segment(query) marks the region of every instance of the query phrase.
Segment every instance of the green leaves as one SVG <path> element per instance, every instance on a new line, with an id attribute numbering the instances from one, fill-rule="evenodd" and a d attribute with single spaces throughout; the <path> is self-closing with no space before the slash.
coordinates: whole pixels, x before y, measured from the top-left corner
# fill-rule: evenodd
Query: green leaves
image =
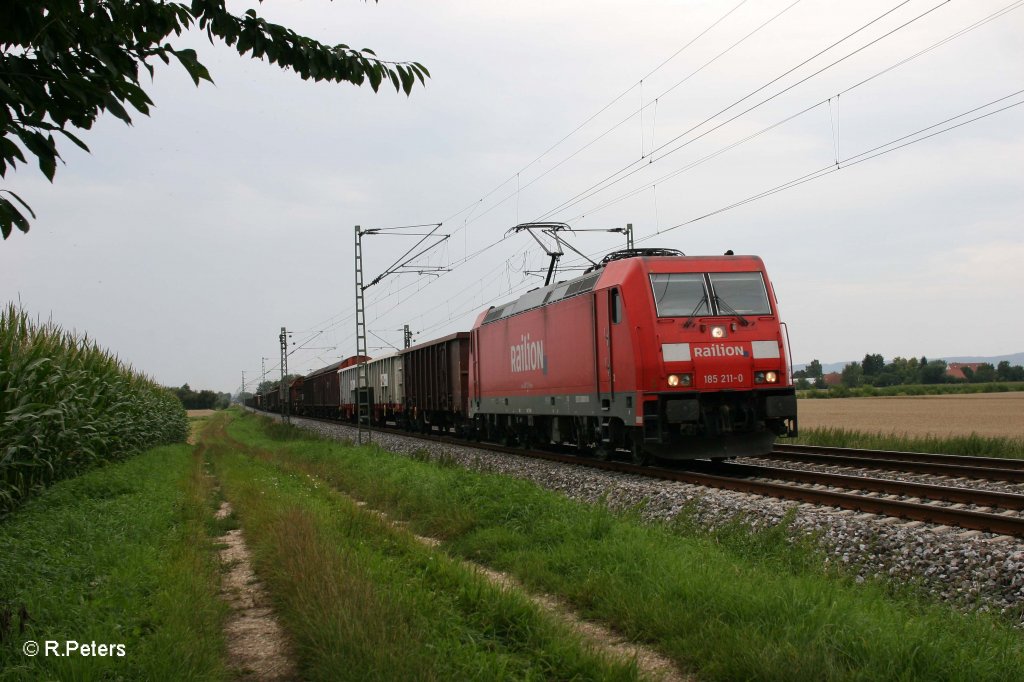
<path id="1" fill-rule="evenodd" d="M 191 49 L 183 50 L 172 50 L 172 54 L 175 56 L 191 77 L 197 87 L 202 79 L 211 82 L 213 81 L 207 69 L 198 60 L 197 53 Z"/>
<path id="2" fill-rule="evenodd" d="M 101 113 L 108 112 L 131 125 L 130 107 L 146 115 L 153 103 L 138 81 L 140 67 L 153 77 L 153 58 L 168 64 L 173 56 L 197 85 L 213 80 L 193 49 L 176 49 L 169 40 L 197 24 L 212 41 L 219 40 L 240 52 L 296 72 L 304 80 L 360 84 L 367 80 L 375 92 L 387 78 L 398 91 L 410 94 L 417 80 L 423 85 L 430 72 L 417 62 L 390 62 L 379 59 L 371 49 L 356 51 L 343 44 L 330 46 L 263 19 L 252 8 L 240 16 L 227 11 L 225 0 L 194 0 L 190 3 L 156 0 L 38 0 L 33 2 L 7 3 L 0 32 L 0 177 L 26 159 L 23 149 L 36 157 L 40 170 L 52 181 L 59 157 L 52 133 L 59 132 L 85 151 L 89 148 L 67 128 L 90 129 Z M 18 206 L 0 195 L 0 230 L 5 240 L 15 228 L 26 233 L 30 224 Z M 35 214 L 19 197 L 14 198 L 35 219 Z"/>
<path id="3" fill-rule="evenodd" d="M 18 208 L 10 201 L 2 196 L 2 194 L 7 194 L 14 198 L 34 218 L 36 217 L 31 208 L 16 194 L 9 190 L 0 190 L 0 231 L 4 239 L 8 238 L 12 231 L 12 227 L 16 227 L 23 232 L 27 232 L 29 228 L 29 223 L 25 217 Z"/>

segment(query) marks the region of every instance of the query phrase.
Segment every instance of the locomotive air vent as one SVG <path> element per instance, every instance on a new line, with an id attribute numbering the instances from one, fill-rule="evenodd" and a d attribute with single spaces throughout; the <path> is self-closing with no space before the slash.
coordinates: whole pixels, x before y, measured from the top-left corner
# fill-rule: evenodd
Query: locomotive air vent
<path id="1" fill-rule="evenodd" d="M 494 307 L 490 309 L 483 320 L 483 324 L 491 322 L 501 317 L 501 315 L 504 310 L 505 306 L 498 307 Z"/>
<path id="2" fill-rule="evenodd" d="M 600 275 L 596 274 L 572 282 L 568 288 L 565 295 L 566 298 L 592 290 Z"/>

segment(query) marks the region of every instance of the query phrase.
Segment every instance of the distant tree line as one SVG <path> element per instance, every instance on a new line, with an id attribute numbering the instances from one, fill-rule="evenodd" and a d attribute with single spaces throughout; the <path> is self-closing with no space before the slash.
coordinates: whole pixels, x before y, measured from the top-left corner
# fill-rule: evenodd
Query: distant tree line
<path id="1" fill-rule="evenodd" d="M 231 393 L 221 393 L 209 390 L 193 391 L 187 383 L 179 388 L 168 389 L 178 397 L 185 409 L 189 410 L 202 409 L 226 409 L 231 404 Z"/>
<path id="2" fill-rule="evenodd" d="M 851 388 L 868 385 L 878 387 L 919 384 L 965 383 L 1014 382 L 1024 381 L 1024 367 L 1003 361 L 994 366 L 989 363 L 980 363 L 976 369 L 961 367 L 966 380 L 953 377 L 947 374 L 948 364 L 943 360 L 929 360 L 925 357 L 908 359 L 897 357 L 887 364 L 881 354 L 867 354 L 860 363 L 853 362 L 846 365 L 841 372 L 841 385 Z M 797 388 L 826 388 L 821 363 L 817 360 L 812 360 L 805 369 L 793 373 Z"/>

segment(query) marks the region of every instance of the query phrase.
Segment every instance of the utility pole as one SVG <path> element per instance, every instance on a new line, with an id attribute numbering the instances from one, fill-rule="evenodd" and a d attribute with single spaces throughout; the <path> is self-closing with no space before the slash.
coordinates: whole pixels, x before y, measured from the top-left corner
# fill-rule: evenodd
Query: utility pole
<path id="1" fill-rule="evenodd" d="M 288 342 L 287 341 L 288 335 L 285 327 L 282 327 L 279 335 L 281 358 L 281 378 L 279 386 L 279 390 L 283 422 L 290 423 L 289 408 L 289 394 L 285 379 L 287 375 Z"/>
<path id="2" fill-rule="evenodd" d="M 358 365 L 356 394 L 357 408 L 357 441 L 360 446 L 363 442 L 363 420 L 365 415 L 366 420 L 367 442 L 372 443 L 372 433 L 370 421 L 370 415 L 371 409 L 367 386 L 367 368 L 365 358 L 367 354 L 367 344 L 365 318 L 365 307 L 363 278 L 362 239 L 363 233 L 359 225 L 355 225 L 355 279 L 356 301 L 356 353 L 360 358 Z"/>
<path id="3" fill-rule="evenodd" d="M 426 274 L 447 269 L 412 265 L 413 261 L 426 253 L 451 236 L 446 234 L 440 235 L 436 234 L 442 223 L 425 225 L 411 225 L 398 227 L 362 229 L 359 225 L 354 226 L 355 240 L 356 338 L 356 355 L 365 358 L 367 353 L 367 333 L 365 317 L 365 289 L 378 283 L 390 275 L 413 272 L 420 274 Z M 419 241 L 405 252 L 387 269 L 364 286 L 362 248 L 362 236 L 367 235 L 376 235 L 390 232 L 398 236 L 420 236 Z M 357 422 L 358 442 L 362 444 L 364 427 L 363 420 L 366 420 L 365 429 L 368 436 L 367 442 L 372 442 L 372 403 L 370 391 L 367 385 L 367 363 L 361 360 L 358 364 L 357 395 Z M 404 230 L 430 227 L 427 233 L 400 233 Z M 436 241 L 421 249 L 424 243 L 432 239 Z"/>
<path id="4" fill-rule="evenodd" d="M 408 349 L 411 345 L 412 333 L 408 324 L 405 324 L 403 330 L 404 348 Z"/>
<path id="5" fill-rule="evenodd" d="M 239 394 L 239 401 L 244 405 L 244 395 L 246 382 L 245 381 L 245 373 L 243 370 L 241 373 L 242 383 L 241 388 Z"/>

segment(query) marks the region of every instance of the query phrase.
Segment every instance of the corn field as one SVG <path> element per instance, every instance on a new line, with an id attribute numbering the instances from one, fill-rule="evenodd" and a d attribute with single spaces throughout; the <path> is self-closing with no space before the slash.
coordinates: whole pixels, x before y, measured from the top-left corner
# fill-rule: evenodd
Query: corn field
<path id="1" fill-rule="evenodd" d="M 185 441 L 189 430 L 187 415 L 177 397 L 103 350 L 86 337 L 79 337 L 52 323 L 33 324 L 26 313 L 11 305 L 0 311 L 0 519 L 27 498 L 57 480 L 73 476 L 100 464 L 117 460 L 159 444 Z"/>

